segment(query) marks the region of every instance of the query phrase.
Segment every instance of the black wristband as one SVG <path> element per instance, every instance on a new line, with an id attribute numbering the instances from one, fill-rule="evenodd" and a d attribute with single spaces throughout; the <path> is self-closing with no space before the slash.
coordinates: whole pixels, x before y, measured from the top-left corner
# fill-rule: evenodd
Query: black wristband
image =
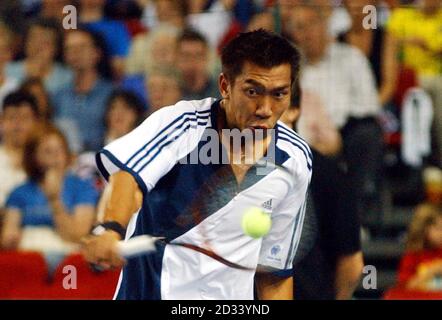
<path id="1" fill-rule="evenodd" d="M 124 239 L 126 234 L 126 229 L 119 223 L 115 221 L 108 221 L 96 225 L 92 228 L 91 233 L 95 235 L 99 235 L 103 233 L 103 232 L 107 230 L 111 230 L 114 231 L 120 235 L 121 239 Z"/>

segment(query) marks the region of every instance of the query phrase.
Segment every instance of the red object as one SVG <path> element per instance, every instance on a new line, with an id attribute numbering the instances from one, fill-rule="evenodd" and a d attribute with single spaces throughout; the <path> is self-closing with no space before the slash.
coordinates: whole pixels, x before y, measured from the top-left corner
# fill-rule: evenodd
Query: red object
<path id="1" fill-rule="evenodd" d="M 437 250 L 427 250 L 416 252 L 406 252 L 400 263 L 398 278 L 399 285 L 403 285 L 414 275 L 415 275 L 418 270 L 419 266 L 438 259 L 442 259 L 442 248 Z"/>
<path id="2" fill-rule="evenodd" d="M 229 28 L 222 38 L 218 46 L 218 53 L 220 53 L 223 47 L 239 33 L 243 30 L 242 26 L 238 21 L 234 20 L 231 24 Z"/>
<path id="3" fill-rule="evenodd" d="M 139 19 L 130 19 L 124 21 L 126 28 L 128 31 L 131 37 L 132 38 L 140 34 L 147 32 L 147 28 L 141 23 Z"/>
<path id="4" fill-rule="evenodd" d="M 418 80 L 415 71 L 407 67 L 403 66 L 401 66 L 399 72 L 396 89 L 395 92 L 394 97 L 393 97 L 395 105 L 400 106 L 398 107 L 402 106 L 403 100 L 406 93 L 410 88 L 418 86 Z"/>
<path id="5" fill-rule="evenodd" d="M 389 290 L 385 293 L 383 298 L 386 300 L 442 300 L 442 291 L 433 291 L 435 292 L 425 291 L 407 290 L 400 287 L 396 287 Z"/>
<path id="6" fill-rule="evenodd" d="M 47 265 L 41 253 L 34 252 L 0 251 L 0 299 L 9 299 L 13 298 L 13 290 L 20 286 L 34 287 L 33 286 L 43 287 L 47 285 L 47 278 L 48 272 Z"/>
<path id="7" fill-rule="evenodd" d="M 52 281 L 48 281 L 48 273 L 47 266 L 43 257 L 41 254 L 32 252 L 0 252 L 0 299 L 66 299 L 70 300 L 81 299 L 85 299 L 108 300 L 112 299 L 119 279 L 120 270 L 97 272 L 92 271 L 88 264 L 80 254 L 74 254 L 67 257 L 57 268 L 54 273 Z"/>

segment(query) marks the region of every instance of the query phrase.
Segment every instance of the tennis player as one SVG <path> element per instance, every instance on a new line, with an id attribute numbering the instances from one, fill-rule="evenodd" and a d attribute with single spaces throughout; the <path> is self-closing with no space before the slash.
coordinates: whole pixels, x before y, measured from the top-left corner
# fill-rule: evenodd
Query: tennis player
<path id="1" fill-rule="evenodd" d="M 128 259 L 122 271 L 115 295 L 115 299 L 254 299 L 254 288 L 259 299 L 293 299 L 292 264 L 300 238 L 306 200 L 306 193 L 311 175 L 312 158 L 308 145 L 293 131 L 277 120 L 290 105 L 291 87 L 299 72 L 299 52 L 281 36 L 262 30 L 239 34 L 222 51 L 222 72 L 219 77 L 220 100 L 209 98 L 197 101 L 180 101 L 176 105 L 165 107 L 154 113 L 132 132 L 110 144 L 97 154 L 97 166 L 110 184 L 110 195 L 105 209 L 104 220 L 84 242 L 84 253 L 87 260 L 104 268 L 118 267 L 124 263 L 116 248 L 119 240 L 145 234 L 165 237 L 169 242 L 177 241 L 203 247 L 207 244 L 217 254 L 234 263 L 252 268 L 247 270 L 233 268 L 209 256 L 188 248 L 159 243 L 155 253 Z M 271 154 L 275 164 L 289 169 L 294 174 L 288 179 L 275 170 L 265 175 L 258 175 L 254 163 L 233 162 L 236 150 L 224 142 L 224 135 L 235 129 L 265 132 L 251 140 L 256 160 Z M 241 227 L 241 216 L 249 207 L 259 207 L 270 214 L 272 219 L 272 229 L 264 238 L 254 239 L 245 234 Z M 213 131 L 223 144 L 209 152 L 210 158 L 220 161 L 190 161 L 195 150 L 203 150 L 213 140 Z M 213 181 L 216 197 L 204 186 L 211 183 L 211 178 L 224 169 L 228 182 Z M 239 147 L 240 159 L 249 146 L 247 142 Z M 197 211 L 200 215 L 195 219 L 195 203 L 201 204 Z"/>

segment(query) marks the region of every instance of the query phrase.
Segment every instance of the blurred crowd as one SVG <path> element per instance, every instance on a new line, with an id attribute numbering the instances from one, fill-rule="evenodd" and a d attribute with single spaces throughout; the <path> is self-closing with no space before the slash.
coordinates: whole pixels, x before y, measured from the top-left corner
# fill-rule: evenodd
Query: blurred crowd
<path id="1" fill-rule="evenodd" d="M 383 211 L 382 194 L 387 169 L 409 182 L 417 175 L 417 181 L 411 188 L 417 202 L 430 202 L 437 207 L 442 203 L 442 0 L 401 1 L 351 0 L 144 0 L 22 0 L 0 2 L 0 250 L 38 250 L 44 252 L 48 263 L 54 269 L 64 256 L 74 251 L 80 239 L 88 233 L 100 210 L 99 198 L 105 186 L 95 167 L 94 154 L 108 143 L 128 133 L 153 112 L 178 101 L 220 96 L 217 83 L 220 70 L 219 49 L 239 32 L 263 28 L 282 34 L 299 48 L 303 56 L 298 95 L 292 104 L 300 110 L 301 117 L 290 108 L 283 120 L 298 131 L 313 149 L 315 161 L 311 196 L 319 221 L 320 241 L 339 283 L 339 272 L 348 275 L 354 265 L 359 272 L 362 267 L 359 224 L 368 225 L 367 220 Z M 63 23 L 69 13 L 62 9 L 70 4 L 76 9 L 76 28 L 64 29 Z M 356 271 L 354 276 L 342 281 L 342 297 L 346 298 L 352 287 L 361 273 Z M 418 286 L 422 283 L 415 279 L 412 286 Z"/>

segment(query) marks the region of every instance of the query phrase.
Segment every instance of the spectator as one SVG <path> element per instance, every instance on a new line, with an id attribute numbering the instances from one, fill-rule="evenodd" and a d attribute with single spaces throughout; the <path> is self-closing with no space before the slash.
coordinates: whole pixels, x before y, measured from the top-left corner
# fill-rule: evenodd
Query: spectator
<path id="1" fill-rule="evenodd" d="M 72 1 L 66 0 L 59 0 L 55 1 L 51 0 L 41 0 L 41 4 L 39 14 L 40 17 L 45 18 L 54 19 L 58 21 L 59 25 L 62 25 L 62 21 L 64 17 L 64 15 L 63 8 L 68 5 L 72 5 Z"/>
<path id="2" fill-rule="evenodd" d="M 379 102 L 382 107 L 391 101 L 395 92 L 398 73 L 397 52 L 397 43 L 396 39 L 386 32 L 382 26 L 378 25 L 373 29 L 364 27 L 363 21 L 366 16 L 363 11 L 364 5 L 376 5 L 376 1 L 372 0 L 368 1 L 364 0 L 346 0 L 344 3 L 350 15 L 352 23 L 350 30 L 338 36 L 339 41 L 349 44 L 361 50 L 369 60 L 374 74 L 379 94 Z"/>
<path id="3" fill-rule="evenodd" d="M 129 75 L 139 74 L 148 75 L 153 67 L 170 67 L 175 65 L 176 59 L 176 50 L 177 38 L 179 34 L 179 29 L 169 25 L 159 25 L 156 29 L 147 34 L 140 35 L 134 38 L 131 51 L 126 61 L 126 73 Z"/>
<path id="4" fill-rule="evenodd" d="M 70 129 L 65 129 L 69 140 L 75 147 L 73 151 L 78 152 L 81 150 L 98 150 L 101 146 L 105 132 L 103 121 L 105 110 L 106 102 L 113 88 L 111 83 L 104 78 L 103 73 L 100 74 L 99 67 L 106 64 L 106 59 L 103 55 L 103 50 L 99 36 L 86 29 L 78 29 L 67 32 L 64 43 L 65 59 L 74 72 L 74 78 L 73 83 L 59 90 L 55 95 L 53 100 L 54 108 L 54 115 L 59 124 L 65 128 L 69 126 Z M 78 137 L 74 136 L 73 128 L 77 128 Z M 74 143 L 77 139 L 79 143 Z"/>
<path id="5" fill-rule="evenodd" d="M 60 131 L 51 125 L 45 125 L 34 132 L 26 142 L 24 150 L 23 164 L 29 179 L 23 184 L 12 191 L 6 203 L 6 210 L 1 242 L 2 247 L 8 249 L 36 250 L 44 252 L 51 267 L 61 260 L 60 254 L 65 254 L 72 250 L 70 243 L 78 243 L 82 237 L 88 234 L 95 216 L 95 207 L 97 200 L 97 194 L 91 185 L 68 172 L 71 156 L 66 139 Z"/>
<path id="6" fill-rule="evenodd" d="M 43 80 L 47 90 L 52 94 L 62 87 L 69 83 L 72 79 L 72 73 L 60 63 L 55 61 L 60 52 L 61 36 L 59 30 L 59 26 L 57 22 L 53 20 L 44 19 L 40 19 L 31 23 L 26 34 L 24 46 L 25 58 L 23 61 L 13 62 L 7 66 L 6 72 L 9 77 L 22 81 L 29 77 L 36 77 Z"/>
<path id="7" fill-rule="evenodd" d="M 103 145 L 107 145 L 114 140 L 126 134 L 131 131 L 143 121 L 146 109 L 144 105 L 137 96 L 130 92 L 121 90 L 118 90 L 113 92 L 108 101 L 104 119 L 105 121 L 106 132 Z"/>
<path id="8" fill-rule="evenodd" d="M 434 154 L 435 164 L 442 168 L 442 0 L 422 0 L 417 7 L 398 8 L 394 10 L 387 24 L 387 30 L 398 39 L 402 54 L 402 63 L 406 66 L 414 70 L 419 78 L 420 86 L 426 90 L 432 97 L 434 110 L 433 131 L 433 135 L 436 146 Z"/>
<path id="9" fill-rule="evenodd" d="M 199 100 L 208 97 L 219 97 L 219 92 L 217 82 L 216 80 L 212 78 L 209 72 L 209 51 L 210 49 L 206 40 L 201 34 L 195 31 L 188 29 L 183 32 L 178 39 L 177 50 L 177 68 L 181 73 L 183 84 L 183 99 L 188 100 Z"/>
<path id="10" fill-rule="evenodd" d="M 2 135 L 2 141 L 0 145 L 0 208 L 3 208 L 6 198 L 11 190 L 24 181 L 26 176 L 22 166 L 21 161 L 24 145 L 27 137 L 36 126 L 39 119 L 38 108 L 34 98 L 30 95 L 22 92 L 13 92 L 5 97 L 3 105 L 3 111 L 1 115 Z"/>
<path id="11" fill-rule="evenodd" d="M 7 63 L 11 60 L 12 56 L 11 48 L 12 40 L 12 34 L 6 26 L 0 21 L 0 106 L 4 105 L 3 104 L 3 100 L 5 96 L 16 89 L 18 85 L 18 81 L 17 80 L 6 75 L 5 70 Z"/>
<path id="12" fill-rule="evenodd" d="M 152 71 L 146 81 L 146 86 L 149 98 L 149 113 L 153 113 L 163 107 L 172 105 L 182 99 L 182 94 L 181 89 L 182 85 L 182 81 L 178 73 L 174 70 L 170 68 L 160 68 L 152 70 Z"/>
<path id="13" fill-rule="evenodd" d="M 28 92 L 30 94 L 35 98 L 41 118 L 48 121 L 52 118 L 53 109 L 50 103 L 49 93 L 47 92 L 41 79 L 33 77 L 35 78 L 29 78 L 24 81 L 20 87 L 20 91 Z"/>
<path id="14" fill-rule="evenodd" d="M 247 26 L 246 30 L 249 31 L 257 30 L 261 28 L 266 30 L 275 31 L 276 24 L 274 14 L 270 11 L 272 10 L 269 10 L 261 12 L 255 14 L 251 19 L 248 25 Z"/>
<path id="15" fill-rule="evenodd" d="M 167 24 L 175 27 L 180 30 L 184 28 L 189 8 L 188 1 L 164 0 L 137 0 L 140 7 L 143 8 L 143 16 L 142 21 L 147 28 L 151 30 L 155 30 L 160 24 Z"/>
<path id="16" fill-rule="evenodd" d="M 354 199 L 349 196 L 351 181 L 342 167 L 339 155 L 342 146 L 340 134 L 324 114 L 317 98 L 311 93 L 303 91 L 301 96 L 301 91 L 299 87 L 293 91 L 291 106 L 280 119 L 292 128 L 297 127 L 300 135 L 307 138 L 313 154 L 313 164 L 314 168 L 310 188 L 310 194 L 304 224 L 308 224 L 303 231 L 308 233 L 301 236 L 301 247 L 298 251 L 304 252 L 304 256 L 295 261 L 294 270 L 294 293 L 295 299 L 305 300 L 318 299 L 350 299 L 359 281 L 363 265 L 363 260 L 360 241 L 360 224 Z M 299 105 L 302 109 L 299 120 L 300 110 Z"/>
<path id="17" fill-rule="evenodd" d="M 316 94 L 319 98 L 332 122 L 340 131 L 343 141 L 343 156 L 353 184 L 357 187 L 357 192 L 348 189 L 352 196 L 356 197 L 359 214 L 368 220 L 381 212 L 380 192 L 383 149 L 383 140 L 382 131 L 377 121 L 379 106 L 373 75 L 368 60 L 359 50 L 345 44 L 334 42 L 328 32 L 328 13 L 322 11 L 322 7 L 301 6 L 292 12 L 291 32 L 293 38 L 305 55 L 305 63 L 301 77 L 301 88 Z"/>
<path id="18" fill-rule="evenodd" d="M 442 291 L 442 206 L 434 204 L 421 204 L 417 209 L 409 227 L 406 252 L 400 263 L 399 278 L 399 285 L 411 290 L 421 290 L 425 291 L 436 290 Z"/>
<path id="19" fill-rule="evenodd" d="M 87 28 L 101 35 L 106 44 L 106 48 L 111 58 L 111 63 L 113 78 L 119 80 L 124 76 L 124 58 L 128 55 L 130 48 L 130 36 L 124 24 L 119 21 L 107 19 L 104 14 L 105 0 L 80 0 L 80 10 L 79 14 L 80 22 Z"/>

